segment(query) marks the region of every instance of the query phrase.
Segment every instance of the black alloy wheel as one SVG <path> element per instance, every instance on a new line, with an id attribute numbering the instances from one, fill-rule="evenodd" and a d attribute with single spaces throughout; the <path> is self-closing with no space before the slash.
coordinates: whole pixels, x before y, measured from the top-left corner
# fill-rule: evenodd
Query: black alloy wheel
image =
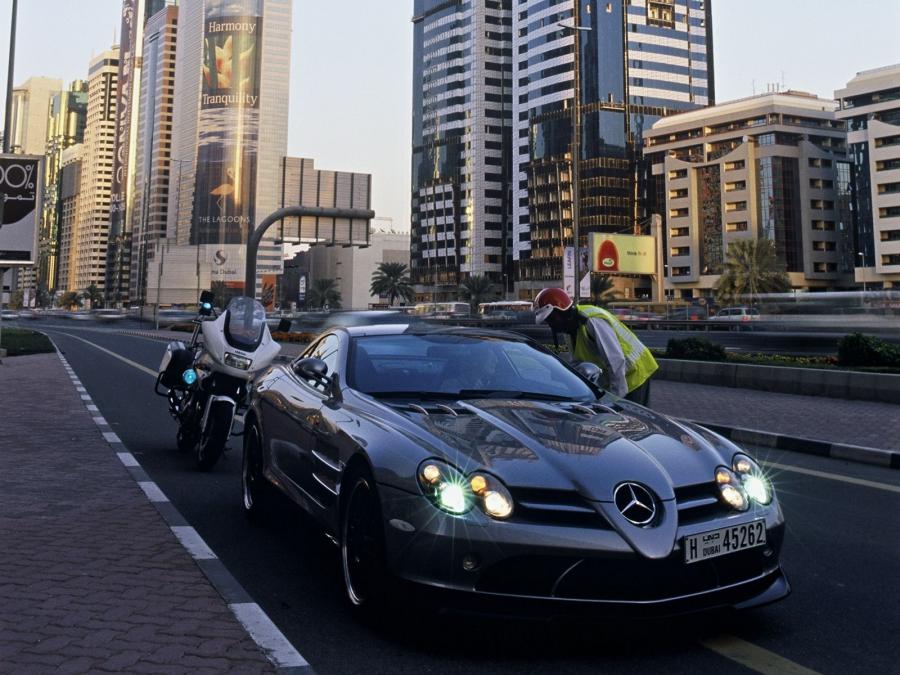
<path id="1" fill-rule="evenodd" d="M 343 513 L 341 533 L 341 552 L 344 582 L 348 597 L 353 606 L 367 613 L 382 608 L 388 596 L 387 588 L 388 576 L 385 569 L 385 546 L 380 504 L 372 478 L 366 475 L 359 475 L 351 479 L 348 501 Z"/>
<path id="2" fill-rule="evenodd" d="M 262 520 L 268 515 L 271 496 L 269 486 L 263 472 L 262 444 L 259 429 L 255 423 L 251 423 L 245 431 L 244 437 L 241 480 L 242 478 L 242 501 L 244 512 L 251 520 Z"/>

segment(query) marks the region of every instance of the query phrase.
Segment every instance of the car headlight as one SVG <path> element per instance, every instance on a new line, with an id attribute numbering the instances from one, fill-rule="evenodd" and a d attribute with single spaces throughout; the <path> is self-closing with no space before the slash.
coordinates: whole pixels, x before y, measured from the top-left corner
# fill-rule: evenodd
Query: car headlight
<path id="1" fill-rule="evenodd" d="M 740 478 L 744 489 L 749 498 L 762 505 L 767 505 L 771 503 L 773 496 L 773 491 L 770 483 L 757 463 L 747 455 L 740 453 L 733 456 L 733 470 Z"/>
<path id="2" fill-rule="evenodd" d="M 251 359 L 228 352 L 226 351 L 224 361 L 226 366 L 242 370 L 249 370 L 252 363 Z"/>
<path id="3" fill-rule="evenodd" d="M 720 499 L 728 506 L 739 511 L 746 511 L 750 505 L 747 495 L 741 481 L 733 471 L 725 467 L 720 466 L 716 470 L 715 476 L 719 491 Z"/>
<path id="4" fill-rule="evenodd" d="M 461 515 L 469 511 L 476 503 L 491 518 L 501 520 L 509 518 L 513 511 L 513 500 L 507 488 L 496 478 L 488 474 L 477 472 L 466 477 L 458 470 L 446 463 L 439 460 L 427 460 L 420 465 L 418 476 L 419 483 L 425 495 L 440 509 L 454 515 Z"/>

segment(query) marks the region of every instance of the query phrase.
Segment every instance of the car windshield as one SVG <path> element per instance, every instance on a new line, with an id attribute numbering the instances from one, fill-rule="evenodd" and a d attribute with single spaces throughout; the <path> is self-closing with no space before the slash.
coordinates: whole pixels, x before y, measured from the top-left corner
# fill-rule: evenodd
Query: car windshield
<path id="1" fill-rule="evenodd" d="M 347 384 L 359 391 L 377 396 L 412 397 L 479 398 L 485 397 L 534 398 L 549 400 L 595 400 L 596 394 L 588 385 L 553 356 L 525 342 L 485 336 L 434 333 L 390 335 L 357 337 L 352 340 Z"/>
<path id="2" fill-rule="evenodd" d="M 235 348 L 253 350 L 258 346 L 261 340 L 266 320 L 265 310 L 262 304 L 254 299 L 246 297 L 234 297 L 227 307 L 228 316 L 226 320 L 225 329 L 227 341 Z"/>

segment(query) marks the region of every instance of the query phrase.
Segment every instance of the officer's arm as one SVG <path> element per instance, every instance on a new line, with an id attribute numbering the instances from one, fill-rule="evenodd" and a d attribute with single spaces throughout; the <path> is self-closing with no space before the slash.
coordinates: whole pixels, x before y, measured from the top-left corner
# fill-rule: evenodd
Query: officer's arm
<path id="1" fill-rule="evenodd" d="M 614 330 L 603 320 L 593 318 L 588 320 L 587 326 L 591 335 L 605 355 L 611 370 L 609 377 L 612 392 L 620 396 L 628 395 L 628 388 L 626 380 L 626 358 Z"/>

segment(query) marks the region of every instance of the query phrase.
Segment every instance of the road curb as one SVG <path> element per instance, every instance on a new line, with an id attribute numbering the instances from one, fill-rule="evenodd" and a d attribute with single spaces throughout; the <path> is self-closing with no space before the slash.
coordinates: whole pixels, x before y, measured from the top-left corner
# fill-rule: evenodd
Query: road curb
<path id="1" fill-rule="evenodd" d="M 733 441 L 777 449 L 885 467 L 900 470 L 900 451 L 888 450 L 830 442 L 802 437 L 784 435 L 775 433 L 730 426 L 693 420 L 689 421 L 707 428 Z"/>
<path id="2" fill-rule="evenodd" d="M 51 337 L 47 335 L 55 349 L 58 357 L 102 436 L 130 475 L 159 514 L 179 543 L 191 557 L 203 575 L 225 602 L 228 608 L 266 658 L 280 674 L 292 674 L 315 675 L 313 668 L 295 648 L 216 555 L 144 469 L 103 417 L 89 395 L 78 390 L 83 388 L 74 370 Z"/>

